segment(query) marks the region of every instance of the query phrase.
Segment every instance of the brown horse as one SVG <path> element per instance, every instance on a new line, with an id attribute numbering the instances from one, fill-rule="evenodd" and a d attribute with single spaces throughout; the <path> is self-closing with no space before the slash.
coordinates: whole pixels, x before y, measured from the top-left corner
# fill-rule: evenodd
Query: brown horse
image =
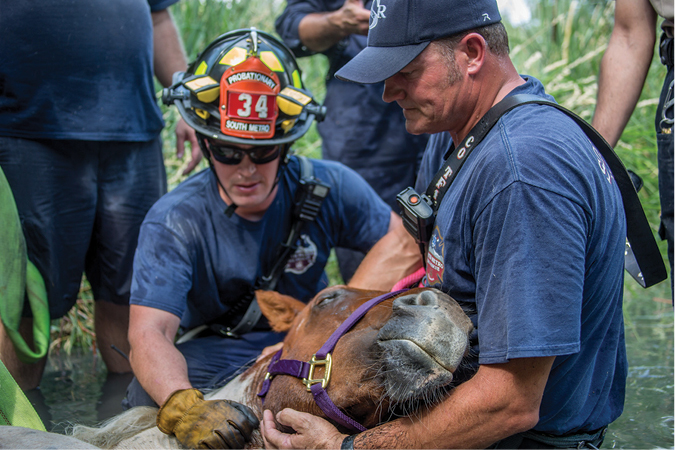
<path id="1" fill-rule="evenodd" d="M 392 415 L 413 413 L 418 406 L 432 403 L 444 396 L 463 357 L 469 350 L 468 337 L 472 329 L 471 323 L 458 304 L 448 296 L 434 289 L 413 289 L 396 295 L 374 306 L 344 334 L 338 339 L 331 353 L 332 367 L 325 391 L 336 407 L 354 421 L 367 428 L 390 419 Z M 337 286 L 322 291 L 307 305 L 287 296 L 272 292 L 258 292 L 257 297 L 262 311 L 275 331 L 288 331 L 280 359 L 308 362 L 312 357 L 359 306 L 384 293 Z M 176 440 L 160 432 L 154 425 L 156 408 L 135 408 L 111 420 L 102 428 L 75 427 L 75 437 L 101 447 L 128 448 L 180 448 Z M 287 375 L 276 375 L 271 379 L 263 407 L 275 413 L 286 407 L 312 413 L 333 420 L 317 404 L 302 379 Z M 225 386 L 206 397 L 211 399 L 224 398 L 240 402 L 252 408 L 258 418 L 262 417 L 263 404 L 258 394 L 266 376 L 272 355 L 268 355 Z M 319 379 L 326 378 L 327 365 L 319 364 L 309 378 Z M 262 447 L 260 436 L 256 431 L 250 447 Z M 139 433 L 139 428 L 149 428 Z M 136 428 L 130 432 L 131 424 Z"/>

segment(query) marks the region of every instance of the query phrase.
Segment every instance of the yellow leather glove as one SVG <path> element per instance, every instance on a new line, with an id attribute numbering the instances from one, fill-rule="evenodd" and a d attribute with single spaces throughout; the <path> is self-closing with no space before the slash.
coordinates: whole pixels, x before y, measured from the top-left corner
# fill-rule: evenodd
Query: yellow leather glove
<path id="1" fill-rule="evenodd" d="M 250 408 L 239 403 L 227 400 L 213 400 L 205 401 L 202 393 L 196 389 L 186 389 L 173 392 L 158 412 L 157 419 L 157 427 L 166 434 L 173 435 L 185 446 L 192 449 L 217 448 L 233 448 L 240 449 L 250 440 L 253 430 L 259 426 L 259 421 Z"/>

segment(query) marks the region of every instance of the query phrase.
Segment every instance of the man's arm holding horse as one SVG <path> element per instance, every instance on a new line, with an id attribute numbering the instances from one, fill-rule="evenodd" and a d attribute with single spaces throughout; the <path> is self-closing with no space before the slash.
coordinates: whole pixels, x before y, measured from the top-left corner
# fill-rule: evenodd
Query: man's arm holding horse
<path id="1" fill-rule="evenodd" d="M 146 391 L 158 405 L 163 405 L 167 398 L 175 391 L 192 387 L 188 379 L 187 365 L 183 356 L 176 348 L 173 342 L 180 323 L 180 318 L 171 313 L 159 309 L 137 305 L 131 305 L 130 312 L 129 340 L 131 345 L 130 360 L 135 376 Z"/>
<path id="2" fill-rule="evenodd" d="M 415 416 L 401 418 L 358 434 L 353 443 L 355 448 L 483 448 L 501 439 L 532 428 L 538 421 L 540 403 L 554 357 L 514 359 L 504 364 L 482 365 L 473 378 L 455 388 L 447 398 L 436 406 Z M 285 408 L 277 414 L 276 421 L 296 429 L 296 434 L 285 434 L 277 430 L 271 413 L 266 410 L 262 427 L 267 448 L 339 448 L 346 435 L 340 434 L 336 428 L 321 418 Z"/>
<path id="3" fill-rule="evenodd" d="M 405 229 L 399 216 L 392 212 L 388 233 L 380 239 L 368 253 L 360 265 L 349 283 L 350 287 L 366 289 L 390 290 L 394 284 L 403 278 L 413 273 L 422 266 L 422 260 L 419 248 L 412 237 Z"/>
<path id="4" fill-rule="evenodd" d="M 228 400 L 205 400 L 203 394 L 192 386 L 189 380 L 186 360 L 173 343 L 181 319 L 170 313 L 154 308 L 131 304 L 129 338 L 131 346 L 130 359 L 135 376 L 146 391 L 161 407 L 157 416 L 157 426 L 164 433 L 175 436 L 186 448 L 242 448 L 249 439 L 253 430 L 258 427 L 259 421 L 248 407 Z"/>

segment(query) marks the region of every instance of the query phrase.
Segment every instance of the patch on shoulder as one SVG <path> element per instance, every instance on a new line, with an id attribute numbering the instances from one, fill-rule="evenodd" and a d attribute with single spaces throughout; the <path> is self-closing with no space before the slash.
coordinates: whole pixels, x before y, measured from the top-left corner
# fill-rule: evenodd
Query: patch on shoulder
<path id="1" fill-rule="evenodd" d="M 301 274 L 307 271 L 316 261 L 318 252 L 316 244 L 313 242 L 307 234 L 302 234 L 297 242 L 297 250 L 291 255 L 285 268 L 285 272 L 289 272 L 295 274 Z"/>
<path id="2" fill-rule="evenodd" d="M 440 286 L 443 280 L 444 268 L 444 240 L 437 225 L 434 229 L 427 254 L 427 261 L 426 263 L 427 269 L 426 275 L 428 286 Z"/>

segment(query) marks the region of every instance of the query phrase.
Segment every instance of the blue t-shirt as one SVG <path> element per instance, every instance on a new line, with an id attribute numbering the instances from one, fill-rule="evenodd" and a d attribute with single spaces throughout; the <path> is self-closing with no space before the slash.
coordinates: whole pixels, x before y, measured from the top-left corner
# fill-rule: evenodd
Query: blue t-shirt
<path id="1" fill-rule="evenodd" d="M 251 287 L 258 276 L 268 272 L 280 243 L 287 237 L 293 203 L 300 176 L 299 160 L 292 158 L 280 177 L 278 193 L 262 220 L 255 222 L 244 219 L 235 214 L 228 218 L 224 213 L 227 206 L 218 193 L 215 177 L 210 168 L 186 180 L 156 203 L 146 217 L 141 228 L 135 259 L 130 303 L 161 309 L 182 318 L 181 325 L 185 328 L 192 328 L 210 321 L 230 312 L 242 294 Z M 391 210 L 357 174 L 339 163 L 313 160 L 314 176 L 331 188 L 315 221 L 304 224 L 298 242 L 298 248 L 289 260 L 275 290 L 306 302 L 328 285 L 324 270 L 331 248 L 338 246 L 363 251 L 369 250 L 388 230 Z"/>
<path id="2" fill-rule="evenodd" d="M 397 212 L 396 195 L 403 189 L 414 184 L 418 168 L 428 139 L 428 134 L 416 136 L 406 132 L 405 119 L 397 102 L 387 103 L 382 100 L 384 83 L 360 84 L 338 80 L 332 75 L 340 68 L 366 47 L 368 37 L 352 34 L 324 52 L 329 61 L 329 69 L 326 78 L 326 92 L 324 104 L 327 108 L 327 117 L 316 125 L 322 138 L 322 158 L 339 161 L 354 169 L 367 180 L 384 200 Z M 276 30 L 297 57 L 313 54 L 301 44 L 298 32 L 298 24 L 307 14 L 338 10 L 344 4 L 344 0 L 288 0 L 286 8 L 276 21 Z M 370 8 L 371 1 L 365 1 L 365 7 Z"/>
<path id="3" fill-rule="evenodd" d="M 0 20 L 2 35 L 0 42 L 0 135 L 37 139 L 69 139 L 103 141 L 147 141 L 156 137 L 164 125 L 155 96 L 153 72 L 153 26 L 150 12 L 167 8 L 178 0 L 89 0 L 83 1 L 49 0 L 39 2 L 27 1 L 3 2 Z"/>
<path id="4" fill-rule="evenodd" d="M 480 364 L 504 363 L 514 358 L 556 356 L 545 389 L 536 430 L 555 434 L 595 430 L 615 420 L 623 410 L 627 366 L 622 312 L 623 270 L 626 230 L 625 215 L 619 190 L 604 160 L 572 119 L 552 107 L 541 105 L 528 105 L 518 107 L 504 115 L 468 158 L 441 203 L 427 258 L 427 284 L 440 288 L 459 301 L 470 315 L 477 330 L 474 355 Z M 424 190 L 452 144 L 449 133 L 431 137 L 419 177 L 418 190 Z M 551 100 L 538 80 L 525 76 L 527 82 L 509 94 L 534 94 Z"/>

